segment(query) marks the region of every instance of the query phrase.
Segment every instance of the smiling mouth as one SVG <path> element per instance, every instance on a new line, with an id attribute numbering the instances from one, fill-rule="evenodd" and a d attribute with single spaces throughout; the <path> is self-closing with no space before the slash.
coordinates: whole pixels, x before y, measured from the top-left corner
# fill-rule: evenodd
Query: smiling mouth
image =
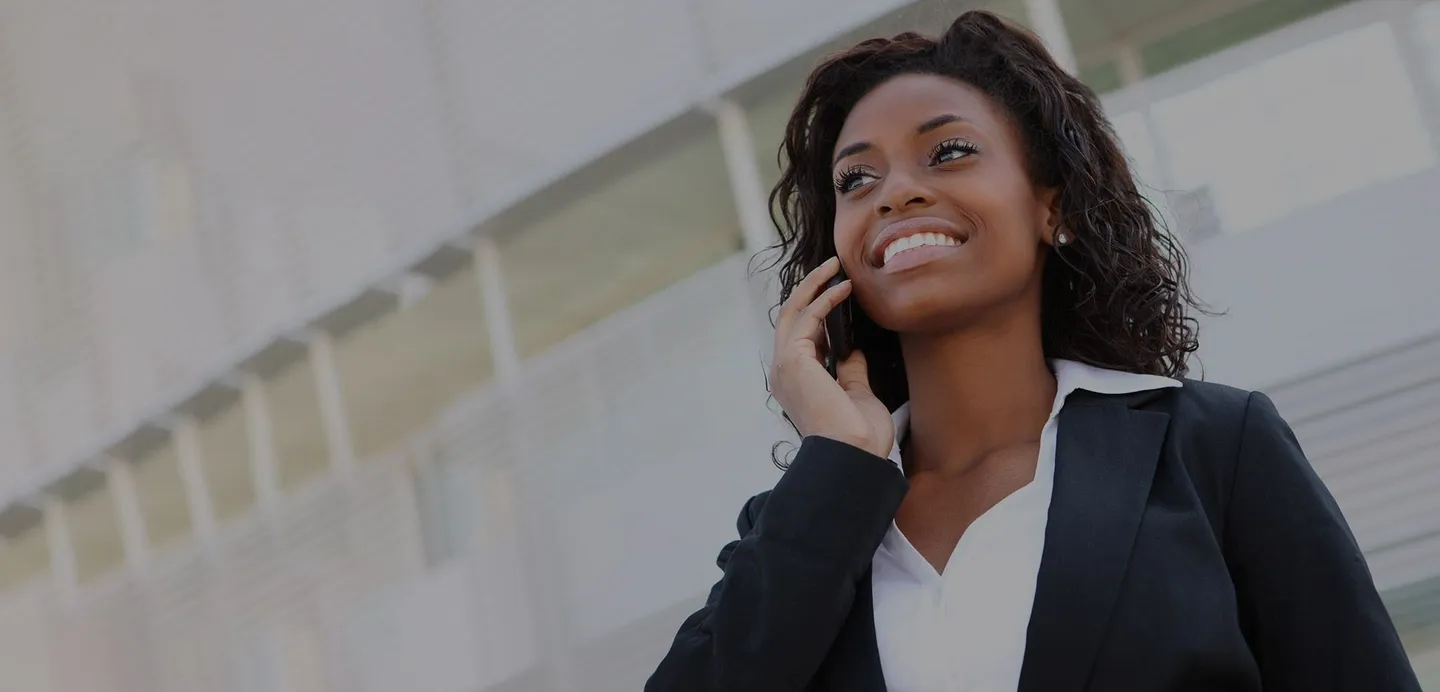
<path id="1" fill-rule="evenodd" d="M 883 253 L 882 266 L 887 265 L 897 256 L 907 252 L 926 247 L 959 247 L 965 243 L 947 234 L 933 233 L 919 233 L 898 238 L 885 246 Z"/>

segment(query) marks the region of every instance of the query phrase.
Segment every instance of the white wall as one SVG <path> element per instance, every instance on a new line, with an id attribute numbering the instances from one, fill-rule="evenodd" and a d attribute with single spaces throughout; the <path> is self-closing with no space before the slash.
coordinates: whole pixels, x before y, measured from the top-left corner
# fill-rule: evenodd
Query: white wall
<path id="1" fill-rule="evenodd" d="M 1227 314 L 1203 321 L 1200 357 L 1207 378 L 1247 387 L 1262 387 L 1286 381 L 1440 332 L 1440 225 L 1440 168 L 1317 206 L 1245 234 L 1197 243 L 1192 252 L 1196 293 Z"/>

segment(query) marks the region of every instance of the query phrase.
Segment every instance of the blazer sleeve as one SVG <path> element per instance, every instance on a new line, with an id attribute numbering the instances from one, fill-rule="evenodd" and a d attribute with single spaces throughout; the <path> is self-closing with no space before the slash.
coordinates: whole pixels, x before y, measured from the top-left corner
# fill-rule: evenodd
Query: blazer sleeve
<path id="1" fill-rule="evenodd" d="M 1307 461 L 1293 433 L 1266 395 L 1252 392 L 1246 407 L 1225 528 L 1227 556 L 1237 592 L 1242 628 L 1260 668 L 1264 689 L 1268 692 L 1361 692 L 1420 691 L 1419 684 L 1358 546 L 1336 502 Z"/>
<path id="2" fill-rule="evenodd" d="M 772 491 L 748 501 L 737 522 L 740 539 L 723 547 L 717 561 L 724 575 L 713 587 L 705 606 L 684 621 L 669 651 L 645 686 L 645 692 L 796 692 L 805 689 L 820 666 L 851 609 L 856 590 L 908 487 L 905 478 L 892 462 L 846 444 L 824 438 L 804 438 L 795 459 Z"/>

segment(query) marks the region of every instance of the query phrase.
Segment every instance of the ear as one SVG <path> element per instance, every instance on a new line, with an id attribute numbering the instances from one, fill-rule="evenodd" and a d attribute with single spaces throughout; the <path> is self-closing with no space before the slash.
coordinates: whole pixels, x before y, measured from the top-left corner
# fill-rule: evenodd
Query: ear
<path id="1" fill-rule="evenodd" d="M 1037 191 L 1036 198 L 1036 226 L 1040 231 L 1040 240 L 1047 245 L 1055 246 L 1055 235 L 1060 226 L 1061 220 L 1059 192 L 1058 188 L 1042 188 Z"/>

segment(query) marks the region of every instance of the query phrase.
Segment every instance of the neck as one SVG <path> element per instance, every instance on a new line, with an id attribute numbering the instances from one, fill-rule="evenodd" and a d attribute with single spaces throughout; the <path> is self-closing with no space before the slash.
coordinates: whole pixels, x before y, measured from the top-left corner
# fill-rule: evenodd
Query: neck
<path id="1" fill-rule="evenodd" d="M 905 335 L 901 341 L 910 395 L 910 438 L 907 456 L 912 473 L 937 472 L 946 475 L 962 475 L 999 448 L 1036 441 L 1049 417 L 1056 392 L 1056 381 L 1045 360 L 1040 337 L 1039 319 L 954 332 L 924 335 Z"/>

